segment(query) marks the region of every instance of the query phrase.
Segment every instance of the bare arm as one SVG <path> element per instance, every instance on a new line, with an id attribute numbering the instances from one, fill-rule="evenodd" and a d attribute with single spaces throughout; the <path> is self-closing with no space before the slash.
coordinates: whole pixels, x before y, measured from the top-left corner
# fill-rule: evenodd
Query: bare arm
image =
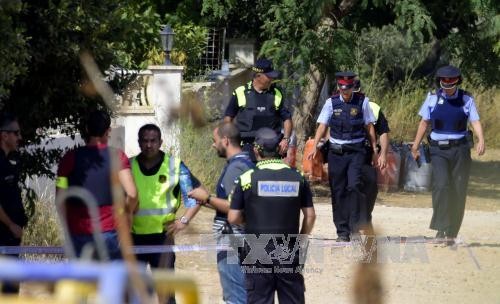
<path id="1" fill-rule="evenodd" d="M 415 160 L 416 160 L 420 157 L 419 148 L 421 142 L 424 136 L 429 124 L 429 121 L 427 120 L 422 119 L 419 124 L 411 150 L 412 155 Z"/>
<path id="2" fill-rule="evenodd" d="M 375 130 L 373 123 L 370 123 L 366 125 L 365 126 L 371 146 L 373 150 L 372 161 L 372 165 L 375 166 L 377 165 L 378 160 L 382 161 L 382 159 L 378 158 L 377 151 L 376 139 Z M 380 162 L 378 165 L 381 166 Z"/>
<path id="3" fill-rule="evenodd" d="M 244 224 L 244 219 L 243 212 L 242 210 L 230 209 L 228 213 L 228 222 L 231 224 L 236 225 L 240 225 Z"/>
<path id="4" fill-rule="evenodd" d="M 308 159 L 312 159 L 315 157 L 317 150 L 317 146 L 321 139 L 322 138 L 323 138 L 327 129 L 327 127 L 325 124 L 319 123 L 318 127 L 315 134 L 314 141 L 314 149 L 312 153 L 308 155 L 307 156 Z"/>
<path id="5" fill-rule="evenodd" d="M 235 119 L 233 118 L 235 117 L 225 116 L 223 120 L 225 122 L 231 122 Z"/>
<path id="6" fill-rule="evenodd" d="M 381 169 L 385 168 L 387 164 L 387 155 L 389 148 L 389 142 L 390 142 L 388 133 L 383 133 L 379 138 L 381 149 L 378 161 L 378 164 Z"/>
<path id="7" fill-rule="evenodd" d="M 307 207 L 301 209 L 304 217 L 303 218 L 302 225 L 300 233 L 303 234 L 310 234 L 313 228 L 316 218 L 315 210 L 314 207 Z"/>
<path id="8" fill-rule="evenodd" d="M 284 137 L 289 138 L 290 138 L 291 134 L 292 134 L 293 124 L 292 119 L 288 119 L 284 121 L 284 127 L 283 125 L 284 131 Z"/>
<path id="9" fill-rule="evenodd" d="M 130 169 L 123 169 L 118 172 L 118 179 L 126 194 L 126 208 L 130 215 L 136 212 L 138 208 L 138 198 L 137 189 Z"/>
<path id="10" fill-rule="evenodd" d="M 22 227 L 21 227 L 12 221 L 10 217 L 5 213 L 4 209 L 0 206 L 0 222 L 1 222 L 6 226 L 7 226 L 16 238 L 20 239 L 22 236 L 22 231 L 23 233 Z"/>
<path id="11" fill-rule="evenodd" d="M 194 189 L 188 193 L 189 197 L 193 198 L 199 202 L 202 202 L 202 205 L 208 205 L 213 207 L 217 210 L 223 213 L 227 214 L 229 210 L 229 201 L 225 199 L 218 198 L 214 196 L 210 196 L 210 200 L 208 200 L 209 196 L 209 193 L 205 188 L 199 187 L 195 189 Z"/>
<path id="12" fill-rule="evenodd" d="M 475 133 L 478 138 L 478 142 L 476 148 L 476 149 L 478 156 L 480 156 L 484 154 L 486 149 L 485 144 L 482 126 L 479 120 L 477 121 L 475 121 L 471 122 L 471 124 Z"/>
<path id="13" fill-rule="evenodd" d="M 279 143 L 280 151 L 280 152 L 282 155 L 286 154 L 286 150 L 287 152 L 289 142 L 286 140 L 284 139 L 286 138 L 290 139 L 290 137 L 292 132 L 293 124 L 291 119 L 288 119 L 284 121 L 284 136 L 283 140 Z"/>

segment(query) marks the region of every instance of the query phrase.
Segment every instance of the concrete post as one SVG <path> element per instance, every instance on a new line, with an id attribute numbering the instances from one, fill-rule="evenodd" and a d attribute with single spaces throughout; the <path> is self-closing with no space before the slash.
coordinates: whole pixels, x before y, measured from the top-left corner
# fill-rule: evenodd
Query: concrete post
<path id="1" fill-rule="evenodd" d="M 173 153 L 178 156 L 180 149 L 179 139 L 180 131 L 179 124 L 175 117 L 181 103 L 181 91 L 183 66 L 150 66 L 148 70 L 140 72 L 142 77 L 139 92 L 134 92 L 133 96 L 140 96 L 139 100 L 134 101 L 124 100 L 118 117 L 115 122 L 118 126 L 124 126 L 124 140 L 125 152 L 129 157 L 137 155 L 140 151 L 138 143 L 138 131 L 141 126 L 148 123 L 153 123 L 159 126 L 162 132 L 163 145 L 162 150 Z"/>

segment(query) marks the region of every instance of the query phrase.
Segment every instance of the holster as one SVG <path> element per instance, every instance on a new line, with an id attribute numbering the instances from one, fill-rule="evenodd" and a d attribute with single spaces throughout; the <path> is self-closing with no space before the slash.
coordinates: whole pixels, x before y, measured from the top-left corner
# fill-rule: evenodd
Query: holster
<path id="1" fill-rule="evenodd" d="M 342 155 L 344 151 L 343 150 L 342 145 L 335 143 L 331 143 L 331 141 L 329 145 L 332 152 L 339 155 Z"/>
<path id="2" fill-rule="evenodd" d="M 423 144 L 423 150 L 425 158 L 427 163 L 430 163 L 431 161 L 430 149 L 430 145 L 428 144 Z"/>

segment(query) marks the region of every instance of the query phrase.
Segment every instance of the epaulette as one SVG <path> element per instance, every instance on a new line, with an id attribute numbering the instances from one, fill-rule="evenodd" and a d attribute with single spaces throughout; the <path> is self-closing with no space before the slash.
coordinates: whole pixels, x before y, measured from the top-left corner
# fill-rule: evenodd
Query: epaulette
<path id="1" fill-rule="evenodd" d="M 240 177 L 241 186 L 242 190 L 247 190 L 251 188 L 251 177 L 254 171 L 254 169 L 249 169 L 249 170 L 243 173 Z"/>

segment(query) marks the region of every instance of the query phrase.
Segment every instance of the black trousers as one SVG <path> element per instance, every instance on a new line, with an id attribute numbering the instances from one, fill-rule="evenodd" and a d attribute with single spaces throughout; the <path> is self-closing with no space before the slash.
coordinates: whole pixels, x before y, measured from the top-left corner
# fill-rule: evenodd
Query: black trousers
<path id="1" fill-rule="evenodd" d="M 9 231 L 3 229 L 0 229 L 0 246 L 20 246 L 21 242 L 21 239 L 15 239 Z M 8 281 L 2 283 L 2 287 L 0 291 L 0 295 L 1 293 L 10 294 L 17 294 L 19 291 L 19 283 L 17 282 L 8 282 Z M 20 256 L 16 254 L 14 255 L 6 255 L 6 257 L 14 258 L 18 258 Z"/>
<path id="2" fill-rule="evenodd" d="M 174 269 L 175 263 L 175 252 L 168 252 L 161 254 L 163 253 L 142 254 L 136 255 L 138 260 L 149 264 L 151 268 L 161 268 Z M 139 235 L 137 234 L 132 234 L 134 245 L 175 245 L 173 236 L 169 235 L 165 233 Z M 170 304 L 174 304 L 176 303 L 174 295 L 169 295 L 166 300 L 166 303 Z"/>
<path id="3" fill-rule="evenodd" d="M 335 153 L 330 149 L 328 156 L 328 160 L 329 182 L 332 195 L 331 199 L 332 201 L 333 220 L 339 237 L 349 237 L 352 232 L 357 232 L 360 219 L 360 209 L 365 199 L 364 195 L 361 191 L 361 177 L 362 169 L 365 159 L 365 151 L 348 151 L 340 155 Z"/>
<path id="4" fill-rule="evenodd" d="M 274 302 L 275 292 L 277 292 L 279 303 L 294 304 L 300 304 L 305 303 L 305 288 L 304 279 L 301 273 L 247 273 L 245 275 L 245 284 L 247 292 L 247 304 L 273 304 Z"/>
<path id="5" fill-rule="evenodd" d="M 362 167 L 362 183 L 363 181 L 362 191 L 366 199 L 360 204 L 360 225 L 370 224 L 372 220 L 372 213 L 374 209 L 375 204 L 378 193 L 377 174 L 377 170 L 371 165 L 365 163 Z"/>
<path id="6" fill-rule="evenodd" d="M 456 237 L 460 229 L 464 214 L 468 183 L 470 174 L 471 159 L 470 148 L 466 142 L 457 146 L 452 146 L 447 149 L 442 149 L 437 146 L 431 146 L 430 151 L 432 167 L 432 199 L 433 213 L 430 225 L 431 229 L 445 232 L 448 237 Z"/>

